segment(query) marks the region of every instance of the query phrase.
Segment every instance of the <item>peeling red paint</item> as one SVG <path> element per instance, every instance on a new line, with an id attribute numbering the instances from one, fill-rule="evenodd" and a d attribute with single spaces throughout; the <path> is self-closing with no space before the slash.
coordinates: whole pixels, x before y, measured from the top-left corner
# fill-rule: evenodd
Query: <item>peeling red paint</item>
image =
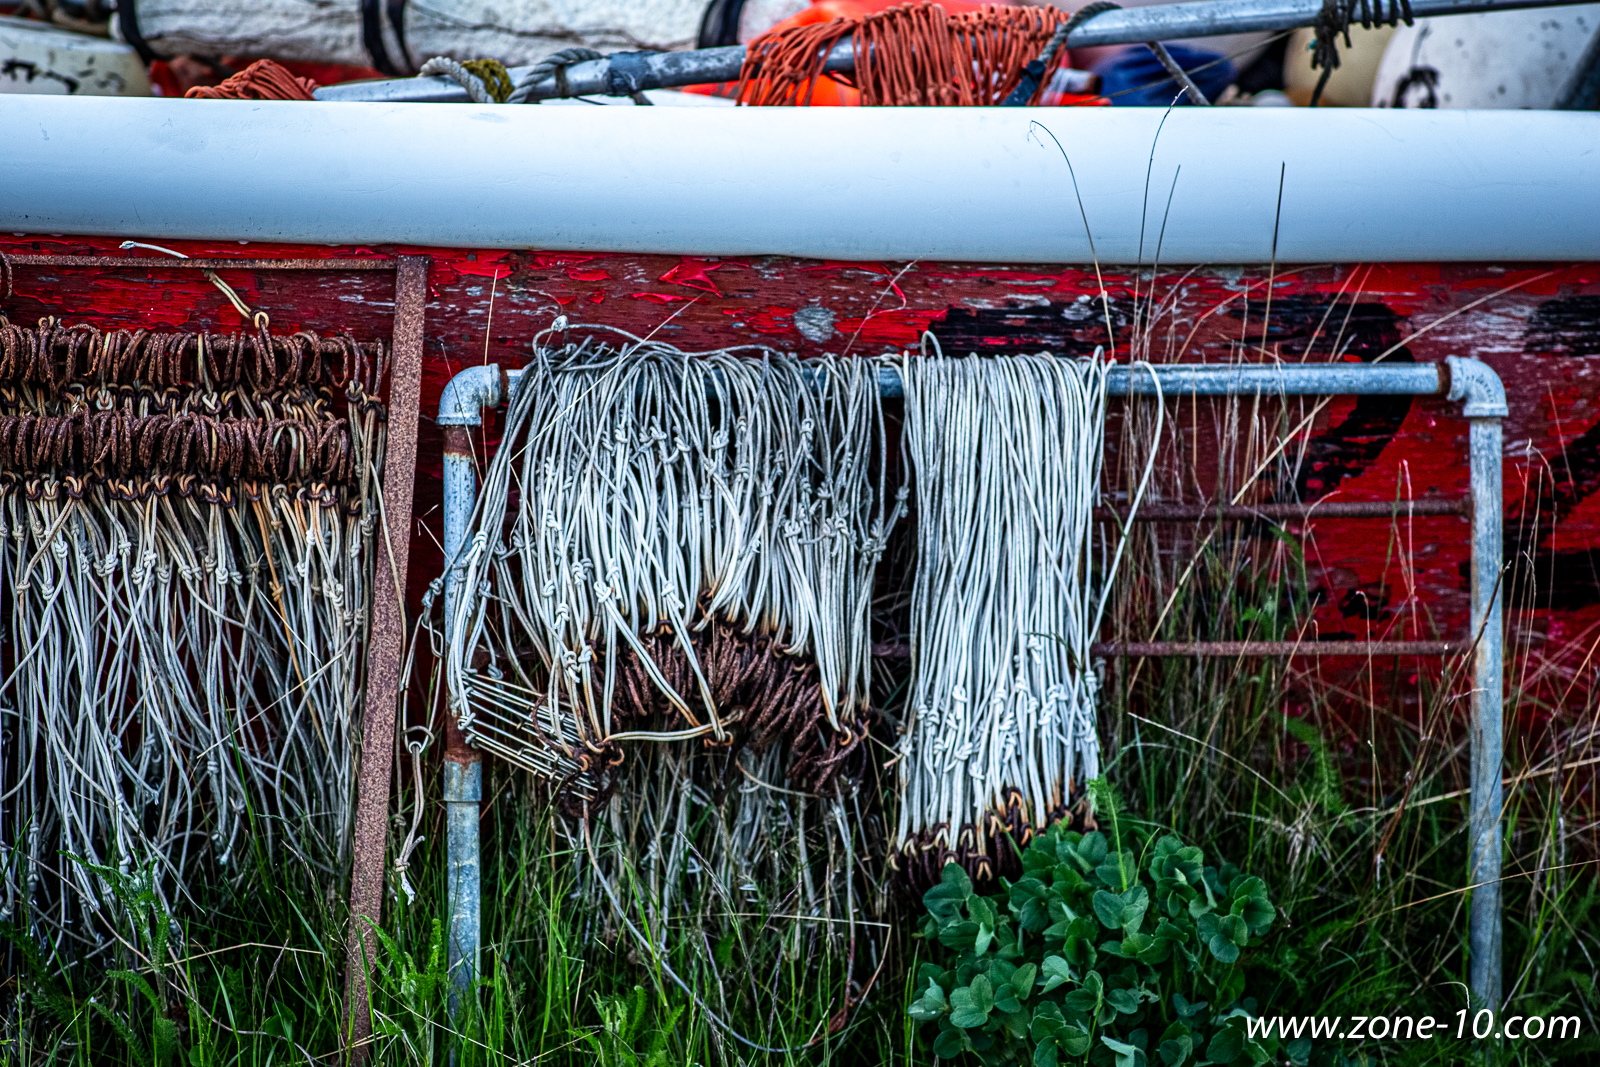
<path id="1" fill-rule="evenodd" d="M 513 272 L 511 266 L 501 263 L 457 262 L 451 265 L 457 273 L 464 275 L 486 277 L 494 279 L 503 279 L 510 276 Z"/>
<path id="2" fill-rule="evenodd" d="M 657 280 L 681 285 L 706 291 L 718 296 L 722 295 L 714 283 L 708 276 L 708 272 L 716 270 L 724 265 L 720 262 L 714 262 L 692 257 L 683 259 L 676 265 L 660 276 Z"/>
<path id="3" fill-rule="evenodd" d="M 742 309 L 722 309 L 722 314 L 738 320 L 758 332 L 765 334 L 798 334 L 792 318 L 796 308 L 767 306 L 758 310 Z"/>
<path id="4" fill-rule="evenodd" d="M 777 258 L 748 262 L 690 257 L 487 250 L 403 249 L 432 257 L 422 407 L 430 412 L 450 374 L 484 359 L 488 278 L 496 279 L 490 358 L 511 363 L 526 357 L 531 338 L 560 312 L 643 336 L 654 332 L 689 350 L 761 339 L 804 356 L 843 352 L 864 356 L 916 346 L 925 330 L 943 333 L 947 352 L 1049 350 L 1086 353 L 1107 342 L 1125 359 L 1131 337 L 1131 293 L 1170 302 L 1172 313 L 1149 334 L 1150 358 L 1219 361 L 1262 351 L 1261 317 L 1269 270 L 1164 270 L 1154 284 L 1123 271 L 1064 265 L 823 263 Z M 1540 513 L 1544 534 L 1516 548 L 1552 567 L 1600 555 L 1600 496 L 1580 470 L 1591 451 L 1600 470 L 1600 357 L 1538 350 L 1525 337 L 1530 319 L 1548 299 L 1600 299 L 1600 271 L 1593 265 L 1359 264 L 1277 270 L 1271 288 L 1275 309 L 1300 301 L 1369 305 L 1390 310 L 1406 352 L 1419 362 L 1476 353 L 1503 375 L 1511 402 L 1506 469 L 1508 546 L 1526 524 L 1517 515 Z M 1459 568 L 1466 554 L 1465 522 L 1446 516 L 1401 525 L 1415 567 L 1407 577 L 1389 551 L 1387 524 L 1316 521 L 1310 567 L 1330 593 L 1315 615 L 1321 628 L 1366 636 L 1419 636 L 1404 595 L 1414 581 L 1418 608 L 1446 633 L 1463 624 L 1468 592 Z M 240 321 L 220 292 L 190 270 L 18 267 L 15 296 L 3 308 L 17 322 L 51 316 L 108 327 L 225 328 Z M 251 306 L 269 311 L 275 329 L 388 336 L 394 280 L 387 272 L 318 273 L 232 270 L 220 272 Z M 1413 405 L 1367 464 L 1339 484 L 1337 500 L 1392 500 L 1396 493 L 1458 495 L 1466 490 L 1465 425 L 1452 404 L 1424 398 Z M 411 607 L 439 566 L 438 429 L 424 418 L 420 443 Z M 1516 624 L 1538 635 L 1549 655 L 1583 656 L 1600 631 L 1600 589 L 1593 601 L 1534 611 Z M 194 257 L 388 258 L 401 248 L 328 248 L 269 243 L 161 242 Z M 7 252 L 122 255 L 113 239 L 0 237 Z M 1328 359 L 1330 353 L 1301 336 L 1266 339 L 1267 358 Z M 1346 618 L 1337 605 L 1347 595 L 1384 590 L 1391 601 L 1377 618 Z M 815 342 L 798 333 L 794 310 L 813 305 L 834 315 L 832 334 Z M 1322 435 L 1351 415 L 1355 403 L 1342 398 L 1320 413 L 1310 432 Z M 1572 499 L 1552 522 L 1549 498 L 1554 471 Z M 1111 301 L 1111 334 L 1100 298 L 1102 283 Z M 1453 313 L 1451 320 L 1420 335 L 1416 331 Z M 655 292 L 656 282 L 685 291 Z"/>

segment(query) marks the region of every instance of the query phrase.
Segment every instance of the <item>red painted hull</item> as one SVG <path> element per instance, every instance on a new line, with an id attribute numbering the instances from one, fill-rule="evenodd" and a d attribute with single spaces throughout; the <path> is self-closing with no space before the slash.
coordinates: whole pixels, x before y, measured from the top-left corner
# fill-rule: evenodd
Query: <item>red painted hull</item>
<path id="1" fill-rule="evenodd" d="M 1587 664 L 1600 629 L 1600 267 L 1594 265 L 1379 264 L 1278 271 L 1267 316 L 1265 270 L 1164 271 L 1155 284 L 1156 299 L 1171 301 L 1151 333 L 1151 359 L 1206 361 L 1259 357 L 1260 347 L 1287 360 L 1320 360 L 1339 358 L 1438 361 L 1451 354 L 1479 356 L 1502 376 L 1510 400 L 1505 465 L 1508 583 L 1527 608 L 1513 612 L 1511 641 L 1522 663 L 1513 680 L 1560 704 Z M 744 260 L 411 248 L 431 256 L 410 598 L 413 604 L 439 570 L 441 436 L 428 418 L 444 384 L 458 369 L 485 361 L 518 364 L 555 315 L 656 336 L 688 350 L 757 342 L 811 356 L 830 352 L 866 355 L 912 347 L 931 330 L 947 352 L 1049 351 L 1085 355 L 1108 339 L 1096 273 L 1079 267 Z M 1466 625 L 1466 522 L 1454 516 L 1418 518 L 1400 529 L 1404 551 L 1395 551 L 1384 523 L 1318 520 L 1310 567 L 1323 596 L 1315 618 L 1320 632 L 1357 638 L 1456 636 Z M 1461 496 L 1466 491 L 1465 424 L 1442 399 L 1340 398 L 1328 404 L 1311 428 L 1312 469 L 1300 476 L 1300 493 L 1349 501 Z M 19 266 L 15 294 L 2 308 L 15 321 L 51 316 L 108 327 L 238 328 L 241 318 L 214 287 L 191 271 Z M 352 331 L 360 337 L 387 336 L 392 310 L 392 274 L 221 271 L 250 305 L 270 311 L 274 330 Z M 270 257 L 389 256 L 397 249 L 186 243 L 177 247 L 190 255 Z M 15 254 L 122 254 L 113 240 L 0 238 L 0 250 Z M 1124 355 L 1132 333 L 1133 279 L 1125 271 L 1104 276 L 1117 354 Z M 832 314 L 831 335 L 801 334 L 794 313 L 811 305 Z M 1423 633 L 1413 606 L 1432 620 Z"/>

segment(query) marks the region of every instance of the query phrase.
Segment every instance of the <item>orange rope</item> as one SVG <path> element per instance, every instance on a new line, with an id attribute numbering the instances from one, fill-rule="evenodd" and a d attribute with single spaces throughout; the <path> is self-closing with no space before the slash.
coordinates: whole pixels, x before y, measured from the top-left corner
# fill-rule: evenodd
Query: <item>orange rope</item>
<path id="1" fill-rule="evenodd" d="M 990 106 L 1000 104 L 1017 85 L 1025 65 L 1036 59 L 1066 14 L 1052 7 L 985 6 L 977 12 L 951 15 L 935 3 L 920 2 L 896 7 L 864 17 L 800 26 L 763 35 L 748 45 L 736 99 L 743 105 L 809 106 L 827 54 L 840 40 L 854 35 L 856 60 L 854 76 L 832 75 L 857 87 L 863 106 Z"/>
<path id="2" fill-rule="evenodd" d="M 313 91 L 318 87 L 315 82 L 295 75 L 282 66 L 267 58 L 253 63 L 242 71 L 230 77 L 217 86 L 195 86 L 185 93 L 185 98 L 212 99 L 287 100 L 313 100 Z"/>

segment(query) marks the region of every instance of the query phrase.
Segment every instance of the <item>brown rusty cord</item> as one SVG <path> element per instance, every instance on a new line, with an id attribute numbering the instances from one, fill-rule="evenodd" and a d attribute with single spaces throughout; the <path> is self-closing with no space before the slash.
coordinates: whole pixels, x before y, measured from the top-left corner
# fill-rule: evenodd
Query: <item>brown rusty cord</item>
<path id="1" fill-rule="evenodd" d="M 755 106 L 808 106 L 830 49 L 846 37 L 855 37 L 855 73 L 846 81 L 860 90 L 862 106 L 994 106 L 1004 101 L 1018 83 L 1027 64 L 1035 58 L 1067 16 L 1053 7 L 985 7 L 974 13 L 951 15 L 933 3 L 914 3 L 867 16 L 793 28 L 759 37 L 748 46 L 737 98 L 740 103 Z"/>
<path id="2" fill-rule="evenodd" d="M 826 795 L 865 739 L 865 729 L 845 720 L 836 732 L 828 722 L 815 664 L 806 659 L 783 655 L 780 644 L 767 634 L 744 634 L 739 627 L 717 619 L 690 637 L 697 658 L 704 667 L 713 698 L 720 709 L 744 709 L 732 747 L 760 753 L 779 741 L 789 741 L 792 755 L 787 777 L 793 787 L 815 795 Z M 633 649 L 626 649 L 619 659 L 619 682 L 614 714 L 629 724 L 664 723 L 667 730 L 698 726 L 709 717 L 698 699 L 690 696 L 690 714 L 684 716 L 652 681 Z M 641 644 L 674 690 L 682 695 L 696 692 L 694 675 L 687 657 L 669 630 L 641 636 Z"/>
<path id="3" fill-rule="evenodd" d="M 944 867 L 950 862 L 962 867 L 979 888 L 993 887 L 998 876 L 1015 880 L 1023 873 L 1021 854 L 1036 836 L 1065 819 L 1080 831 L 1095 829 L 1095 823 L 1082 799 L 1083 795 L 1081 784 L 1072 801 L 1047 812 L 1041 825 L 1030 822 L 1025 813 L 1026 799 L 1016 788 L 1004 789 L 1001 809 L 985 812 L 985 844 L 980 845 L 974 824 L 962 825 L 951 846 L 945 843 L 947 826 L 921 829 L 892 856 L 893 879 L 902 895 L 918 899 L 926 889 L 939 882 Z"/>
<path id="4" fill-rule="evenodd" d="M 199 99 L 283 100 L 310 101 L 314 99 L 313 92 L 318 86 L 315 82 L 295 75 L 279 64 L 269 59 L 260 59 L 216 86 L 195 86 L 185 93 L 186 98 Z"/>
<path id="5" fill-rule="evenodd" d="M 24 760 L 0 765 L 0 852 L 9 857 L 0 908 L 63 951 L 102 950 L 120 907 L 99 884 L 54 857 L 67 855 L 137 873 L 163 901 L 187 900 L 195 879 L 243 876 L 248 864 L 289 854 L 332 884 L 348 867 L 370 617 L 383 569 L 376 568 L 387 429 L 381 391 L 389 365 L 385 346 L 303 332 L 275 337 L 262 328 L 226 334 L 100 329 L 45 319 L 28 329 L 0 320 L 0 624 L 0 733 L 29 739 Z"/>
<path id="6" fill-rule="evenodd" d="M 269 335 L 263 330 L 222 335 L 153 332 L 140 329 L 102 331 L 83 325 L 68 327 L 47 319 L 34 329 L 0 322 L 0 387 L 27 385 L 57 391 L 70 382 L 80 380 L 100 386 L 137 384 L 154 390 L 174 388 L 247 389 L 254 394 L 271 395 L 294 389 L 354 389 L 364 397 L 378 394 L 387 360 L 381 345 L 362 347 L 346 336 L 322 338 L 306 330 L 292 335 Z"/>
<path id="7" fill-rule="evenodd" d="M 346 487 L 356 482 L 349 422 L 343 418 L 306 422 L 301 420 L 216 418 L 194 413 L 137 417 L 115 411 L 58 416 L 0 416 L 0 479 L 30 475 L 79 476 L 103 485 L 107 480 L 189 474 L 213 478 L 261 480 L 292 485 L 315 483 Z"/>
<path id="8" fill-rule="evenodd" d="M 59 481 L 73 500 L 102 489 L 114 500 L 142 500 L 174 494 L 228 506 L 282 488 L 297 499 L 344 507 L 359 506 L 361 478 L 352 423 L 372 415 L 380 425 L 386 415 L 378 397 L 388 365 L 383 344 L 361 345 L 348 336 L 321 338 L 309 331 L 275 337 L 262 330 L 223 335 L 97 329 L 45 319 L 34 329 L 0 322 L 0 499 L 20 489 L 31 499 L 52 494 Z M 337 411 L 341 388 L 345 411 Z"/>

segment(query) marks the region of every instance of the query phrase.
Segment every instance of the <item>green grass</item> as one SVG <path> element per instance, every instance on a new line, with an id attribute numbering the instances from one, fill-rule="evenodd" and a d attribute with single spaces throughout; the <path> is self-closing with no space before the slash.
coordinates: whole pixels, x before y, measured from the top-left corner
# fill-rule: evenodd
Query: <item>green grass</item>
<path id="1" fill-rule="evenodd" d="M 1376 659 L 1350 677 L 1324 671 L 1315 660 L 1146 660 L 1110 664 L 1100 718 L 1109 756 L 1105 771 L 1148 831 L 1170 830 L 1268 881 L 1283 921 L 1252 962 L 1252 990 L 1264 1014 L 1434 1015 L 1454 1028 L 1466 991 L 1468 670 L 1464 659 Z M 1505 713 L 1504 1014 L 1578 1015 L 1584 1036 L 1578 1042 L 1510 1042 L 1495 1054 L 1507 1063 L 1586 1063 L 1600 1057 L 1600 1001 L 1594 988 L 1600 938 L 1594 767 L 1600 718 L 1589 642 L 1575 642 L 1547 661 L 1523 635 L 1536 583 L 1524 581 L 1508 590 L 1508 700 Z M 1322 579 L 1306 561 L 1318 558 L 1315 534 L 1291 535 L 1271 524 L 1137 527 L 1110 624 L 1120 640 L 1284 640 L 1306 635 Z M 1195 496 L 1167 472 L 1197 469 L 1187 451 L 1202 452 L 1206 426 L 1220 426 L 1206 499 L 1233 498 L 1243 473 L 1276 467 L 1292 473 L 1300 441 L 1283 439 L 1304 413 L 1246 399 L 1219 406 L 1212 423 L 1169 424 L 1160 465 L 1167 500 Z M 1440 638 L 1425 590 L 1409 603 L 1404 598 L 1411 535 L 1403 518 L 1362 527 L 1385 541 L 1404 629 L 1392 637 Z M 1326 1049 L 1362 1063 L 1467 1063 L 1471 1043 L 1437 1039 L 1333 1045 Z M 1124 480 L 1141 470 L 1151 428 L 1148 409 L 1123 422 Z"/>
<path id="2" fill-rule="evenodd" d="M 369 1063 L 531 1063 L 648 1067 L 671 1064 L 897 1062 L 904 1033 L 897 1011 L 882 1019 L 860 1011 L 838 1035 L 826 1032 L 843 980 L 841 960 L 817 953 L 787 954 L 752 920 L 700 951 L 686 921 L 668 930 L 668 965 L 687 980 L 701 1001 L 761 1044 L 804 1046 L 793 1052 L 764 1053 L 745 1048 L 709 1022 L 704 1008 L 676 987 L 643 947 L 577 891 L 582 861 L 555 842 L 545 809 L 518 774 L 499 779 L 484 824 L 485 949 L 474 1002 L 453 1025 L 446 1007 L 444 880 L 439 812 L 424 824 L 427 840 L 413 857 L 409 875 L 418 892 L 414 903 L 391 896 L 374 965 L 372 998 L 375 1032 Z M 335 1062 L 341 1059 L 345 911 L 297 869 L 263 866 L 249 883 L 208 902 L 213 918 L 180 920 L 163 946 L 155 928 L 163 913 L 153 907 L 118 933 L 125 941 L 111 967 L 68 969 L 29 955 L 29 942 L 13 929 L 7 945 L 6 1022 L 0 1059 L 7 1063 L 252 1064 Z M 898 1004 L 897 974 L 877 1002 Z M 739 973 L 711 973 L 740 956 Z M 746 954 L 734 943 L 741 937 L 753 943 Z M 766 963 L 757 982 L 753 965 Z"/>

